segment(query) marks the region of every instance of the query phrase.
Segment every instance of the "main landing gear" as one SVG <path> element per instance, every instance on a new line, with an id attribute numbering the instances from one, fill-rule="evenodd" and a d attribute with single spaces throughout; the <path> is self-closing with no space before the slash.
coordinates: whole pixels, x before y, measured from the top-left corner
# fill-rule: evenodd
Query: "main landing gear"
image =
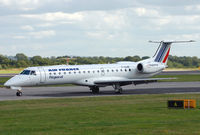
<path id="1" fill-rule="evenodd" d="M 115 89 L 115 93 L 122 94 L 123 89 L 121 88 L 120 84 L 114 84 L 113 87 Z"/>
<path id="2" fill-rule="evenodd" d="M 89 88 L 91 89 L 89 90 L 91 90 L 93 94 L 98 94 L 99 92 L 99 87 L 97 86 L 93 86 Z"/>
<path id="3" fill-rule="evenodd" d="M 17 96 L 22 96 L 22 91 L 21 90 L 17 90 L 16 95 Z"/>

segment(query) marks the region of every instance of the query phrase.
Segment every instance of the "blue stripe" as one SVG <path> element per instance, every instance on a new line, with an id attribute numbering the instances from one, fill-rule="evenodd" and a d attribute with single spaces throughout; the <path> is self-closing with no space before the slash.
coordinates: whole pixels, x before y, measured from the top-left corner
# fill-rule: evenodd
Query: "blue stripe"
<path id="1" fill-rule="evenodd" d="M 161 54 L 161 49 L 162 51 L 163 47 L 162 45 L 156 57 L 155 61 L 157 62 Z"/>
<path id="2" fill-rule="evenodd" d="M 162 44 L 162 47 L 158 53 L 158 55 L 156 57 L 155 61 L 158 62 L 159 62 L 159 59 L 162 54 L 163 50 L 164 50 L 164 46 Z"/>
<path id="3" fill-rule="evenodd" d="M 159 62 L 161 62 L 164 55 L 163 54 L 165 54 L 165 53 L 167 49 L 166 50 L 167 46 L 166 44 L 165 47 L 163 51 L 161 56 L 160 55 Z"/>

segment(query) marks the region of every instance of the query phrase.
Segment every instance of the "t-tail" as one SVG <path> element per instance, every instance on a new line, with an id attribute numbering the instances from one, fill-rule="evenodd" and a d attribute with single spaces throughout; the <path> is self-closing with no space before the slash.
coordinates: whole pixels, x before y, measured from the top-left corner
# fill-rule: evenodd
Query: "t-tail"
<path id="1" fill-rule="evenodd" d="M 158 43 L 160 44 L 154 56 L 153 57 L 154 62 L 158 62 L 160 63 L 167 64 L 168 58 L 170 51 L 172 42 L 173 43 L 181 43 L 192 42 L 196 42 L 192 40 L 188 40 L 190 41 L 159 41 L 161 42 L 154 41 L 150 41 L 148 42 L 154 43 Z"/>
<path id="2" fill-rule="evenodd" d="M 170 52 L 171 47 L 172 43 L 181 43 L 192 42 L 196 42 L 192 40 L 188 40 L 190 41 L 159 41 L 161 42 L 155 41 L 150 41 L 148 42 L 154 43 L 158 43 L 160 44 L 154 56 L 151 58 L 144 60 L 138 62 L 137 68 L 138 72 L 146 74 L 156 73 L 160 72 L 167 67 L 167 63 Z"/>

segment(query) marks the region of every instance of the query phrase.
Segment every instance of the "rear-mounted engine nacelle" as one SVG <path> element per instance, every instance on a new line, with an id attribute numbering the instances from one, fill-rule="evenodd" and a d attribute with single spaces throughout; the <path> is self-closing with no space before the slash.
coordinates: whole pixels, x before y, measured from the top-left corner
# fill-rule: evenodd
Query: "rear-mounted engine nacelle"
<path id="1" fill-rule="evenodd" d="M 158 72 L 164 69 L 165 67 L 165 65 L 164 64 L 153 62 L 155 63 L 139 63 L 137 66 L 137 68 L 138 72 L 143 73 L 147 73 L 148 74 L 149 73 L 153 73 Z"/>

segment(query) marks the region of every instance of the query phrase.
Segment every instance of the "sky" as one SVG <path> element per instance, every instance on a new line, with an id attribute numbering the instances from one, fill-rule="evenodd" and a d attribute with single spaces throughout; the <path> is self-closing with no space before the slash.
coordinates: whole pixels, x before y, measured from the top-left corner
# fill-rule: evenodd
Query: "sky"
<path id="1" fill-rule="evenodd" d="M 0 54 L 9 56 L 13 56 L 19 53 L 23 53 L 29 57 L 39 55 L 44 57 L 69 55 L 70 56 L 100 56 L 121 57 L 138 55 L 141 56 L 152 56 L 155 52 L 158 46 L 157 44 L 152 44 L 147 41 L 152 40 L 158 41 L 165 40 L 195 40 L 195 43 L 175 44 L 171 50 L 171 55 L 182 56 L 196 56 L 200 58 L 200 0 L 115 0 L 0 0 Z"/>

